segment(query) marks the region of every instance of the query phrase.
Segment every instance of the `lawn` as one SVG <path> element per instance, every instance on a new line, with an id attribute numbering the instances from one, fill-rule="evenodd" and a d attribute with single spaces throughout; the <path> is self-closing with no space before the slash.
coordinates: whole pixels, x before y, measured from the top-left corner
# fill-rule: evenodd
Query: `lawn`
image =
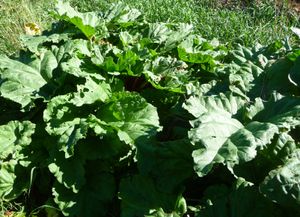
<path id="1" fill-rule="evenodd" d="M 277 40 L 281 40 L 287 37 L 292 37 L 292 33 L 289 29 L 290 26 L 299 26 L 299 17 L 286 1 L 281 1 L 277 4 L 272 0 L 226 1 L 222 0 L 158 0 L 121 0 L 132 7 L 135 7 L 143 12 L 149 21 L 176 22 L 185 22 L 192 23 L 198 32 L 204 37 L 209 39 L 216 38 L 222 42 L 232 46 L 238 43 L 249 46 L 253 45 L 258 42 L 262 44 L 267 44 L 272 41 Z M 20 48 L 19 36 L 24 33 L 24 24 L 32 22 L 38 24 L 43 30 L 51 25 L 52 19 L 48 12 L 53 8 L 54 0 L 45 1 L 41 0 L 1 0 L 0 5 L 0 51 L 6 53 L 11 54 Z M 84 0 L 80 1 L 76 0 L 72 0 L 71 4 L 79 9 L 83 11 L 97 10 L 101 11 L 107 8 L 111 2 L 118 2 L 115 0 Z"/>

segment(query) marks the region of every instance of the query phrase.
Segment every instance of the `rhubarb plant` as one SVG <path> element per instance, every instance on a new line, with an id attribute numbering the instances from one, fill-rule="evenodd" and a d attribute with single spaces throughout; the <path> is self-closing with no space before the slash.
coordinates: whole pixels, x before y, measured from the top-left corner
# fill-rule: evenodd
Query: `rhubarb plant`
<path id="1" fill-rule="evenodd" d="M 252 48 L 238 46 L 233 50 L 229 50 L 217 40 L 207 40 L 194 33 L 193 24 L 173 23 L 151 23 L 144 19 L 141 12 L 121 4 L 112 4 L 110 10 L 84 13 L 79 12 L 67 2 L 59 0 L 52 14 L 58 21 L 40 35 L 22 37 L 23 48 L 17 56 L 0 56 L 0 201 L 22 201 L 28 214 L 37 209 L 53 207 L 57 215 L 76 217 L 82 216 L 161 217 L 199 216 L 221 217 L 274 216 L 279 217 L 300 215 L 299 142 L 300 110 L 299 73 L 300 55 L 298 47 L 289 47 L 286 43 L 276 42 L 266 46 L 258 45 Z"/>

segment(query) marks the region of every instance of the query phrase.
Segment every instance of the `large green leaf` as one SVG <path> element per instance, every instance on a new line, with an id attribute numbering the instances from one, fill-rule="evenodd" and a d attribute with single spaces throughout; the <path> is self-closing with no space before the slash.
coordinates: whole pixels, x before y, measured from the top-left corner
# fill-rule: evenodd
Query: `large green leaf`
<path id="1" fill-rule="evenodd" d="M 168 38 L 173 32 L 168 26 L 166 23 L 152 23 L 148 25 L 150 26 L 149 27 L 148 38 L 150 38 L 153 43 L 157 43 L 160 44 L 166 41 Z"/>
<path id="2" fill-rule="evenodd" d="M 290 207 L 297 208 L 299 215 L 300 211 L 299 207 L 300 201 L 300 151 L 296 150 L 291 158 L 292 159 L 287 160 L 284 164 L 280 166 L 276 169 L 272 170 L 260 186 L 260 190 L 269 198 L 274 201 L 284 206 Z"/>
<path id="3" fill-rule="evenodd" d="M 236 132 L 229 137 L 220 149 L 217 157 L 216 158 L 220 161 L 227 162 L 231 166 L 249 161 L 255 158 L 257 154 L 257 150 L 265 148 L 267 144 L 271 143 L 271 139 L 275 136 L 275 134 L 279 133 L 278 127 L 276 125 L 269 123 L 252 122 L 247 125 Z"/>
<path id="4" fill-rule="evenodd" d="M 14 60 L 0 55 L 0 123 L 5 125 L 0 126 L 0 201 L 12 203 L 26 199 L 25 212 L 30 213 L 32 207 L 43 205 L 56 207 L 62 211 L 57 215 L 72 216 L 175 217 L 184 216 L 239 217 L 258 216 L 299 216 L 299 136 L 300 121 L 299 78 L 299 50 L 277 41 L 270 46 L 257 45 L 253 48 L 238 46 L 227 55 L 228 50 L 216 40 L 207 40 L 194 34 L 192 25 L 179 23 L 150 23 L 141 17 L 140 12 L 121 3 L 111 4 L 108 11 L 80 13 L 63 0 L 59 0 L 56 7 L 56 17 L 60 20 L 53 24 L 50 31 L 45 30 L 41 36 L 22 36 L 24 48 Z M 242 177 L 253 184 L 237 178 Z"/>
<path id="5" fill-rule="evenodd" d="M 250 217 L 254 216 L 259 217 L 272 217 L 276 216 L 276 212 L 275 207 L 269 200 L 263 197 L 255 187 L 249 183 L 248 183 L 240 179 L 232 186 L 231 190 L 225 185 L 212 186 L 207 189 L 204 194 L 204 198 L 207 202 L 207 205 L 199 212 L 194 216 L 199 217 Z"/>
<path id="6" fill-rule="evenodd" d="M 170 50 L 174 48 L 187 37 L 191 34 L 192 34 L 193 30 L 193 25 L 184 23 L 178 23 L 180 24 L 175 24 L 175 30 L 171 33 L 173 34 L 169 35 L 167 39 L 165 44 L 166 50 Z"/>
<path id="7" fill-rule="evenodd" d="M 71 103 L 77 106 L 81 106 L 85 104 L 92 104 L 96 102 L 103 102 L 107 100 L 108 100 L 111 95 L 110 85 L 102 81 L 100 81 L 96 79 L 92 79 L 88 77 L 87 77 L 84 85 L 78 85 L 77 88 L 77 92 L 73 94 L 73 95 L 69 101 Z"/>
<path id="8" fill-rule="evenodd" d="M 38 91 L 53 77 L 52 73 L 54 69 L 58 66 L 57 59 L 51 51 L 45 51 L 39 55 L 41 56 L 35 57 L 29 64 L 25 64 L 16 60 L 13 60 L 5 56 L 0 55 L 0 90 L 1 96 L 9 99 L 22 105 L 23 108 L 27 106 L 32 103 L 34 99 L 38 98 Z"/>
<path id="9" fill-rule="evenodd" d="M 28 190 L 29 186 L 30 177 L 29 176 L 30 172 L 30 168 L 27 168 L 33 159 L 28 157 L 26 150 L 29 148 L 32 143 L 32 136 L 35 131 L 35 125 L 29 121 L 25 121 L 21 122 L 17 121 L 11 121 L 5 125 L 0 126 L 0 200 L 11 200 L 16 199 L 19 195 Z M 35 153 L 31 150 L 31 154 Z"/>
<path id="10" fill-rule="evenodd" d="M 176 58 L 167 57 L 158 57 L 153 61 L 147 61 L 145 65 L 144 64 L 144 69 L 143 73 L 146 77 L 149 82 L 155 87 L 159 89 L 165 89 L 170 90 L 176 92 L 183 92 L 184 85 L 187 83 L 187 79 L 189 75 L 187 68 L 187 64 L 182 61 L 177 60 Z"/>
<path id="11" fill-rule="evenodd" d="M 84 160 L 77 156 L 75 157 L 73 156 L 67 159 L 65 157 L 64 153 L 62 152 L 55 151 L 51 153 L 51 155 L 48 167 L 51 173 L 53 173 L 59 183 L 63 184 L 66 188 L 71 189 L 74 193 L 78 193 L 78 192 L 82 187 L 85 183 L 85 173 L 83 165 L 84 165 Z"/>
<path id="12" fill-rule="evenodd" d="M 297 144 L 294 139 L 290 136 L 288 132 L 282 132 L 275 138 L 274 138 L 273 142 L 260 152 L 262 155 L 276 165 L 280 165 L 286 161 L 294 152 L 297 148 Z"/>
<path id="13" fill-rule="evenodd" d="M 97 15 L 96 13 L 91 12 L 85 13 L 81 13 L 77 11 L 72 7 L 71 7 L 69 2 L 64 2 L 63 0 L 59 0 L 56 5 L 55 10 L 58 17 L 59 18 L 63 20 L 67 21 L 75 25 L 87 38 L 91 38 L 96 32 L 96 28 L 99 23 L 100 23 L 100 19 Z"/>
<path id="14" fill-rule="evenodd" d="M 105 172 L 97 171 L 97 165 L 93 166 L 94 171 L 90 171 L 93 168 L 90 168 L 86 184 L 82 187 L 78 193 L 75 193 L 71 190 L 67 189 L 62 185 L 58 183 L 54 183 L 53 194 L 55 203 L 56 203 L 65 216 L 75 217 L 80 216 L 90 217 L 99 216 L 103 217 L 107 216 L 109 205 L 114 196 L 116 188 L 114 178 L 110 173 Z"/>
<path id="15" fill-rule="evenodd" d="M 34 132 L 35 128 L 35 124 L 32 123 L 28 121 L 21 122 L 17 121 L 12 121 L 4 125 L 0 126 L 0 161 L 4 160 L 10 156 L 11 154 L 13 159 L 17 159 L 21 157 L 20 152 L 24 147 L 29 146 L 32 140 L 31 137 Z"/>
<path id="16" fill-rule="evenodd" d="M 67 73 L 75 76 L 81 78 L 86 78 L 90 77 L 97 80 L 104 80 L 105 78 L 99 73 L 99 69 L 89 68 L 85 67 L 86 65 L 85 61 L 77 57 L 73 57 L 61 64 L 62 70 Z"/>
<path id="17" fill-rule="evenodd" d="M 195 150 L 192 154 L 195 164 L 194 168 L 199 176 L 203 176 L 207 174 L 211 169 L 215 161 L 220 161 L 216 157 L 220 149 L 230 136 L 236 132 L 244 126 L 241 123 L 235 119 L 231 118 L 230 114 L 224 111 L 222 112 L 209 112 L 199 117 L 199 118 L 192 122 L 193 128 L 189 132 L 189 137 L 192 142 L 196 145 Z"/>
<path id="18" fill-rule="evenodd" d="M 22 45 L 26 47 L 27 49 L 33 53 L 39 53 L 38 51 L 41 46 L 45 43 L 50 42 L 57 44 L 62 41 L 66 41 L 69 40 L 69 36 L 66 32 L 65 34 L 53 34 L 48 36 L 44 35 L 39 36 L 23 35 L 22 35 L 20 39 L 22 43 Z"/>
<path id="19" fill-rule="evenodd" d="M 135 144 L 137 139 L 144 137 L 150 137 L 155 135 L 160 129 L 159 119 L 156 108 L 150 104 L 143 98 L 139 95 L 135 93 L 124 92 L 120 92 L 114 94 L 109 102 L 101 108 L 96 117 L 107 123 L 107 125 L 117 132 L 117 134 L 120 140 L 132 145 Z"/>
<path id="20" fill-rule="evenodd" d="M 122 180 L 120 186 L 120 192 L 119 196 L 122 200 L 121 209 L 122 207 L 121 213 L 121 217 L 125 217 L 142 216 L 149 214 L 156 211 L 160 208 L 162 208 L 165 210 L 175 210 L 177 205 L 177 201 L 182 197 L 176 195 L 163 193 L 157 190 L 156 186 L 150 178 L 138 175 L 131 178 L 127 178 Z"/>
<path id="21" fill-rule="evenodd" d="M 291 69 L 293 65 L 293 63 L 287 59 L 279 59 L 279 60 L 269 66 L 265 71 L 266 75 L 265 80 L 265 84 L 264 91 L 269 93 L 276 90 L 277 91 L 283 94 L 288 94 L 293 93 L 294 86 L 290 80 L 289 79 L 289 74 Z"/>
<path id="22" fill-rule="evenodd" d="M 288 130 L 295 128 L 295 127 L 300 125 L 300 99 L 297 97 L 289 96 L 285 97 L 280 95 L 277 97 L 276 95 L 275 99 L 271 99 L 269 102 L 265 103 L 264 108 L 253 117 L 253 120 L 255 120 L 263 122 L 269 122 L 275 124 L 279 127 L 283 129 Z"/>
<path id="23" fill-rule="evenodd" d="M 208 173 L 211 169 L 214 163 L 226 163 L 231 169 L 235 165 L 244 163 L 250 161 L 256 157 L 258 150 L 267 149 L 273 138 L 281 131 L 289 130 L 299 125 L 299 99 L 295 97 L 282 97 L 276 100 L 271 100 L 264 104 L 260 102 L 258 111 L 251 115 L 253 121 L 243 127 L 242 125 L 234 131 L 230 131 L 230 115 L 225 125 L 220 122 L 227 116 L 220 112 L 224 109 L 230 112 L 236 111 L 236 106 L 232 107 L 232 103 L 226 104 L 226 102 L 216 104 L 217 100 L 210 100 L 214 103 L 207 103 L 205 95 L 199 98 L 191 97 L 184 106 L 195 116 L 200 116 L 195 123 L 189 133 L 189 138 L 197 145 L 196 149 L 193 153 L 193 157 L 195 162 L 195 169 L 200 177 Z M 206 117 L 213 111 L 218 114 L 214 114 L 215 121 L 209 120 L 206 124 L 201 118 Z M 209 98 L 214 99 L 210 96 Z"/>
<path id="24" fill-rule="evenodd" d="M 170 51 L 174 48 L 189 35 L 193 32 L 193 25 L 189 24 L 182 23 L 176 24 L 171 25 L 167 23 L 152 23 L 148 24 L 149 28 L 147 38 L 149 38 L 150 39 L 152 43 L 161 44 L 163 44 L 162 52 Z"/>
<path id="25" fill-rule="evenodd" d="M 54 98 L 49 102 L 47 108 L 44 112 L 44 120 L 47 124 L 46 131 L 51 135 L 56 136 L 60 136 L 58 141 L 60 145 L 60 150 L 62 150 L 66 153 L 66 157 L 72 156 L 74 152 L 74 145 L 81 139 L 85 138 L 87 134 L 88 129 L 88 125 L 86 120 L 89 113 L 79 111 L 81 110 L 73 105 L 74 104 L 69 103 L 70 95 L 66 96 L 62 95 Z"/>
<path id="26" fill-rule="evenodd" d="M 118 72 L 125 73 L 129 75 L 133 75 L 136 76 L 140 74 L 141 72 L 134 69 L 136 64 L 140 63 L 140 58 L 137 53 L 136 53 L 130 49 L 122 51 L 118 52 L 118 50 L 115 54 L 115 57 L 113 56 L 106 57 L 101 67 L 105 70 L 105 71 L 114 73 Z"/>
<path id="27" fill-rule="evenodd" d="M 200 64 L 202 68 L 208 71 L 213 71 L 215 66 L 219 64 L 219 60 L 220 60 L 226 55 L 226 51 L 221 49 L 218 49 L 220 43 L 216 40 L 214 40 L 210 42 L 198 36 L 192 35 L 188 37 L 178 46 L 178 55 L 180 59 L 186 62 Z"/>
<path id="28" fill-rule="evenodd" d="M 117 3 L 112 3 L 109 9 L 103 14 L 103 18 L 107 21 L 105 22 L 118 24 L 125 27 L 132 25 L 133 25 L 137 18 L 140 17 L 141 13 L 140 11 L 136 9 L 132 9 L 125 4 L 121 2 Z"/>
<path id="29" fill-rule="evenodd" d="M 27 168 L 22 166 L 15 160 L 11 160 L 3 162 L 2 162 L 0 166 L 0 200 L 3 201 L 11 201 L 18 198 L 21 194 L 30 191 L 31 178 L 32 168 Z"/>
<path id="30" fill-rule="evenodd" d="M 266 97 L 262 94 L 266 94 L 263 91 L 263 79 L 260 75 L 263 73 L 263 69 L 251 62 L 246 62 L 239 65 L 235 64 L 232 65 L 234 66 L 230 66 L 228 71 L 229 79 L 230 86 L 229 87 L 232 92 L 241 96 L 247 99 L 249 98 L 256 97 Z"/>
<path id="31" fill-rule="evenodd" d="M 239 109 L 243 107 L 247 101 L 242 98 L 237 96 L 233 96 L 232 94 L 226 94 L 220 93 L 219 95 L 205 96 L 192 96 L 188 99 L 186 101 L 184 105 L 183 103 L 183 108 L 184 108 L 195 117 L 197 118 L 201 116 L 202 114 L 207 113 L 214 111 L 226 111 L 233 115 L 237 113 Z"/>
<path id="32" fill-rule="evenodd" d="M 12 199 L 10 195 L 13 192 L 14 188 L 14 182 L 16 178 L 15 171 L 15 167 L 17 163 L 17 161 L 7 161 L 9 162 L 1 163 L 0 168 L 0 198 L 1 200 Z"/>
<path id="33" fill-rule="evenodd" d="M 98 102 L 102 102 L 108 99 L 110 95 L 110 86 L 104 82 L 95 82 L 98 80 L 87 77 L 87 82 L 83 85 L 77 85 L 78 92 L 72 93 L 65 95 L 61 95 L 54 98 L 49 102 L 47 108 L 44 112 L 44 120 L 47 124 L 46 129 L 48 133 L 52 135 L 59 136 L 59 143 L 61 147 L 61 150 L 65 151 L 67 157 L 73 155 L 74 149 L 74 145 L 81 139 L 85 138 L 87 134 L 89 126 L 89 120 L 92 120 L 91 114 L 96 108 L 89 107 L 89 105 Z M 102 121 L 98 122 L 93 122 L 91 127 L 95 128 L 94 124 L 98 124 Z M 88 106 L 82 110 L 81 106 Z M 102 130 L 103 133 L 106 130 Z"/>
<path id="34" fill-rule="evenodd" d="M 148 175 L 154 178 L 156 184 L 158 189 L 163 192 L 173 192 L 179 189 L 184 181 L 193 176 L 193 160 L 191 154 L 193 150 L 193 147 L 188 140 L 175 140 L 177 141 L 172 141 L 157 143 L 151 140 L 151 144 L 146 143 L 142 143 L 138 144 L 137 149 L 137 155 L 138 167 L 142 174 Z"/>
<path id="35" fill-rule="evenodd" d="M 130 156 L 130 151 L 129 153 L 130 148 L 128 145 L 121 141 L 119 139 L 115 134 L 108 134 L 104 136 L 103 135 L 99 136 L 90 136 L 88 137 L 84 140 L 79 141 L 77 148 L 78 148 L 78 155 L 74 158 L 81 159 L 79 158 L 90 160 L 95 160 L 100 159 L 110 161 L 112 165 L 114 163 L 119 164 L 121 160 L 123 160 L 128 156 Z M 97 131 L 94 128 L 95 132 Z"/>

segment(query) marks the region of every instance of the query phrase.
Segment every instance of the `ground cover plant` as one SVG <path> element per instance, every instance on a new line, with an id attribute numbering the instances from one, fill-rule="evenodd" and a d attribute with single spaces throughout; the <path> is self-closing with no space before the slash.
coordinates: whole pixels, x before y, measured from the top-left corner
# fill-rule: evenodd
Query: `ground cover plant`
<path id="1" fill-rule="evenodd" d="M 270 0 L 249 0 L 245 1 L 239 0 L 189 0 L 185 1 L 181 0 L 124 0 L 120 1 L 114 0 L 71 0 L 71 5 L 83 11 L 89 11 L 97 9 L 101 11 L 109 8 L 111 3 L 123 2 L 131 7 L 139 9 L 144 15 L 148 21 L 155 22 L 159 21 L 164 22 L 180 22 L 193 23 L 197 33 L 208 39 L 212 39 L 217 36 L 221 42 L 232 46 L 238 43 L 248 46 L 252 46 L 257 42 L 264 44 L 268 44 L 273 41 L 282 39 L 287 36 L 292 37 L 291 33 L 287 27 L 294 26 L 299 26 L 299 13 L 297 14 L 290 5 L 287 0 L 280 0 L 276 1 Z M 16 52 L 20 47 L 19 37 L 24 31 L 24 25 L 29 22 L 38 24 L 43 29 L 47 29 L 53 20 L 48 11 L 53 9 L 55 0 L 43 1 L 45 0 L 19 0 L 15 1 L 9 0 L 1 0 L 0 5 L 0 51 L 9 54 Z"/>
<path id="2" fill-rule="evenodd" d="M 0 199 L 3 204 L 21 204 L 28 216 L 81 216 L 164 217 L 193 216 L 197 217 L 296 216 L 300 214 L 299 204 L 300 162 L 299 133 L 300 117 L 299 78 L 300 51 L 299 46 L 291 46 L 288 41 L 275 41 L 267 46 L 257 45 L 252 48 L 241 46 L 230 50 L 216 39 L 210 40 L 205 39 L 194 31 L 193 25 L 184 23 L 148 22 L 140 11 L 121 4 L 112 4 L 108 11 L 80 13 L 67 3 L 59 0 L 53 15 L 57 21 L 50 29 L 37 36 L 24 35 L 21 40 L 23 48 L 18 56 L 12 57 L 0 54 Z M 4 216 L 15 211 L 13 207 L 5 210 Z"/>

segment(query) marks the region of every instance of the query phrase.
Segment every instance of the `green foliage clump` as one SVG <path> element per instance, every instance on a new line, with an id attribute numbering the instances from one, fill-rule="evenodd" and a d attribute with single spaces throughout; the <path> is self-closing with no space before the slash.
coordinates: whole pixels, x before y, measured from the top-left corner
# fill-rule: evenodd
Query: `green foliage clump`
<path id="1" fill-rule="evenodd" d="M 7 202 L 24 201 L 25 212 L 31 213 L 44 208 L 48 216 L 83 216 L 162 217 L 199 216 L 242 217 L 251 216 L 278 217 L 299 215 L 300 151 L 298 134 L 300 123 L 299 72 L 300 57 L 299 47 L 291 47 L 287 41 L 277 41 L 267 46 L 256 45 L 252 48 L 240 46 L 232 51 L 215 39 L 208 40 L 201 37 L 190 24 L 166 22 L 150 22 L 144 19 L 140 11 L 121 4 L 114 4 L 106 11 L 81 13 L 63 1 L 58 1 L 53 15 L 58 21 L 40 36 L 22 36 L 23 49 L 18 57 L 12 58 L 0 54 L 0 199 Z"/>

